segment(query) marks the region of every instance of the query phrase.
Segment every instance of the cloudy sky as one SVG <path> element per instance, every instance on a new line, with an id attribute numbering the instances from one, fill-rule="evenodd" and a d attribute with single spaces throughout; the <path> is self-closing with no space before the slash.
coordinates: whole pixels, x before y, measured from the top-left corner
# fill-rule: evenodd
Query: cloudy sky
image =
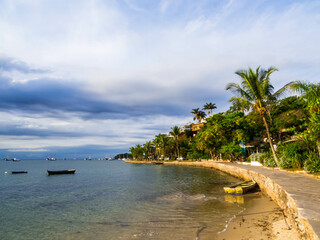
<path id="1" fill-rule="evenodd" d="M 0 0 L 0 157 L 38 158 L 54 155 L 58 157 L 111 156 L 119 152 L 126 152 L 130 146 L 152 139 L 155 134 L 168 132 L 172 126 L 192 121 L 191 108 L 202 107 L 205 102 L 217 103 L 216 112 L 228 110 L 230 94 L 225 91 L 226 83 L 239 81 L 234 72 L 241 69 L 276 66 L 279 70 L 270 77 L 276 88 L 292 80 L 320 81 L 320 1 L 268 0 L 92 0 Z"/>

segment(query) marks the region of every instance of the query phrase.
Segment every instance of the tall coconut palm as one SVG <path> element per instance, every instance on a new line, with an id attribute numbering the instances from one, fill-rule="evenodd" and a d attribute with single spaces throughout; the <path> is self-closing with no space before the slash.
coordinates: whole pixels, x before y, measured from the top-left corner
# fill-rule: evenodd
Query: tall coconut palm
<path id="1" fill-rule="evenodd" d="M 134 159 L 136 158 L 135 152 L 135 148 L 133 147 L 132 147 L 128 150 L 131 152 L 133 160 Z"/>
<path id="2" fill-rule="evenodd" d="M 194 116 L 193 120 L 198 120 L 199 122 L 204 118 L 206 117 L 206 113 L 202 111 L 198 108 L 194 109 L 193 108 L 191 113 L 195 115 Z"/>
<path id="3" fill-rule="evenodd" d="M 135 147 L 131 147 L 130 149 L 130 153 L 131 152 L 134 159 L 139 159 L 140 161 L 143 157 L 143 149 L 141 145 L 139 144 L 138 143 Z"/>
<path id="4" fill-rule="evenodd" d="M 198 119 L 198 115 L 200 111 L 200 109 L 199 108 L 194 108 L 196 109 L 192 109 L 191 115 L 192 113 L 194 116 L 193 120 L 197 120 Z"/>
<path id="5" fill-rule="evenodd" d="M 210 103 L 206 103 L 203 108 L 203 110 L 207 110 L 208 111 L 208 115 L 209 117 L 211 112 L 212 114 L 212 110 L 217 108 L 215 104 L 211 102 Z"/>
<path id="6" fill-rule="evenodd" d="M 198 120 L 200 124 L 201 120 L 205 118 L 206 117 L 206 113 L 203 111 L 199 111 L 198 116 Z"/>
<path id="7" fill-rule="evenodd" d="M 157 134 L 155 138 L 154 143 L 159 149 L 160 150 L 160 154 L 161 154 L 161 150 L 162 150 L 164 157 L 166 154 L 166 148 L 168 144 L 169 139 L 168 138 L 165 134 Z"/>
<path id="8" fill-rule="evenodd" d="M 320 155 L 320 83 L 315 84 L 306 82 L 298 81 L 293 84 L 292 85 L 292 89 L 300 93 L 301 93 L 301 97 L 306 100 L 307 106 L 309 113 L 310 124 L 309 129 L 309 134 L 312 139 L 316 141 L 319 157 Z"/>
<path id="9" fill-rule="evenodd" d="M 174 141 L 176 146 L 176 149 L 177 157 L 180 157 L 179 144 L 179 138 L 181 135 L 181 134 L 180 130 L 178 126 L 174 126 L 173 128 L 172 126 L 170 133 L 168 133 L 172 136 L 173 136 Z"/>
<path id="10" fill-rule="evenodd" d="M 153 147 L 153 143 L 151 141 L 147 141 L 144 145 L 144 146 L 146 153 L 147 156 L 146 157 L 148 160 L 151 156 L 151 152 Z"/>
<path id="11" fill-rule="evenodd" d="M 229 102 L 241 104 L 252 109 L 258 113 L 262 117 L 264 125 L 266 129 L 267 134 L 267 138 L 276 163 L 279 167 L 279 162 L 273 145 L 268 123 L 267 119 L 268 114 L 270 105 L 283 94 L 288 87 L 293 84 L 292 82 L 286 85 L 274 93 L 273 91 L 274 87 L 270 82 L 270 75 L 278 69 L 271 67 L 267 70 L 262 69 L 261 70 L 259 66 L 255 71 L 250 68 L 247 70 L 242 70 L 235 72 L 241 79 L 241 84 L 231 83 L 227 85 L 226 89 L 234 92 L 236 96 L 231 98 Z"/>

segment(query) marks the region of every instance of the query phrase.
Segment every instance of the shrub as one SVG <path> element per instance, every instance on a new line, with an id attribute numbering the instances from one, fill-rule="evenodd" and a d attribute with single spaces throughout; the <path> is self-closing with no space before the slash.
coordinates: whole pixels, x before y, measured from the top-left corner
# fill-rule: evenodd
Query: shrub
<path id="1" fill-rule="evenodd" d="M 254 153 L 252 154 L 247 158 L 251 161 L 257 161 L 266 166 L 271 167 L 276 167 L 276 162 L 275 162 L 271 152 L 269 151 L 265 151 L 267 152 L 259 153 Z"/>
<path id="2" fill-rule="evenodd" d="M 193 160 L 198 160 L 203 158 L 203 154 L 199 152 L 195 151 L 189 154 L 189 158 Z"/>
<path id="3" fill-rule="evenodd" d="M 255 153 L 251 154 L 248 158 L 249 161 L 257 161 L 261 163 L 262 165 L 263 163 L 263 159 L 264 161 L 263 157 L 263 153 Z"/>
<path id="4" fill-rule="evenodd" d="M 305 163 L 305 170 L 310 173 L 319 172 L 320 170 L 320 158 L 318 154 L 314 152 L 310 153 L 312 154 L 309 154 Z"/>
<path id="5" fill-rule="evenodd" d="M 308 150 L 304 143 L 302 142 L 294 142 L 292 143 L 287 143 L 279 146 L 277 150 L 279 154 L 279 164 L 281 168 L 302 168 L 304 164 L 305 159 L 306 159 L 308 154 Z"/>
<path id="6" fill-rule="evenodd" d="M 264 152 L 262 158 L 263 156 L 264 165 L 270 167 L 277 167 L 277 165 L 271 152 L 269 150 L 268 152 Z"/>
<path id="7" fill-rule="evenodd" d="M 232 161 L 239 159 L 241 156 L 242 155 L 241 148 L 238 143 L 232 142 L 231 142 L 221 147 L 220 152 L 224 155 L 228 156 L 229 155 Z"/>

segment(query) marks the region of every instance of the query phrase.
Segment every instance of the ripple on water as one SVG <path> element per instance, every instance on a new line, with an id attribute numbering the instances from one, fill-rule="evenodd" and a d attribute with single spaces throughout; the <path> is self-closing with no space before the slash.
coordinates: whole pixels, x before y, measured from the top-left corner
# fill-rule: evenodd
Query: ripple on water
<path id="1" fill-rule="evenodd" d="M 67 160 L 54 163 L 33 160 L 25 163 L 25 169 L 32 170 L 24 179 L 12 176 L 0 176 L 2 184 L 2 194 L 0 198 L 0 218 L 1 226 L 0 230 L 1 240 L 18 239 L 81 239 L 159 239 L 195 239 L 200 234 L 203 240 L 207 235 L 213 236 L 223 229 L 227 220 L 243 208 L 238 204 L 225 201 L 222 186 L 239 180 L 220 172 L 207 169 L 170 166 L 171 167 L 162 167 L 142 165 L 135 166 L 115 161 L 110 162 L 100 161 L 77 161 Z M 65 176 L 48 177 L 44 174 L 45 170 L 53 167 L 62 169 L 77 168 L 75 176 Z M 0 162 L 0 168 L 6 163 Z"/>

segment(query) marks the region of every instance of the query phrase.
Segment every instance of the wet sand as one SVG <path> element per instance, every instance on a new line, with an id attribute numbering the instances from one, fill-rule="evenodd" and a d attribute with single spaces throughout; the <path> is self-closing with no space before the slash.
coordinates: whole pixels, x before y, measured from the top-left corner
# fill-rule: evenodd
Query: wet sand
<path id="1" fill-rule="evenodd" d="M 217 235 L 213 235 L 208 233 L 207 229 L 201 229 L 197 235 L 197 240 L 211 240 L 215 239 L 222 240 L 280 240 L 286 239 L 295 240 L 301 239 L 298 233 L 291 224 L 288 218 L 285 217 L 281 209 L 270 197 L 265 195 L 260 192 L 244 194 L 243 196 L 238 196 L 226 195 L 225 200 L 231 203 L 242 205 L 245 209 L 245 210 L 226 223 L 226 228 Z M 191 166 L 198 165 L 202 167 L 202 165 L 189 162 L 175 162 L 173 163 L 164 163 L 170 165 L 178 165 Z"/>
<path id="2" fill-rule="evenodd" d="M 278 205 L 260 192 L 252 193 L 245 196 L 244 201 L 246 201 L 246 198 L 251 198 L 250 202 L 250 206 L 245 206 L 246 210 L 245 210 L 233 219 L 228 225 L 227 229 L 223 232 L 218 235 L 218 240 L 269 240 L 273 239 L 278 240 L 288 239 L 292 240 L 296 240 L 300 239 L 298 234 L 294 228 L 293 229 L 288 219 L 284 215 Z M 238 198 L 240 202 L 239 203 L 240 205 L 242 198 Z M 235 196 L 234 199 L 238 199 Z"/>

